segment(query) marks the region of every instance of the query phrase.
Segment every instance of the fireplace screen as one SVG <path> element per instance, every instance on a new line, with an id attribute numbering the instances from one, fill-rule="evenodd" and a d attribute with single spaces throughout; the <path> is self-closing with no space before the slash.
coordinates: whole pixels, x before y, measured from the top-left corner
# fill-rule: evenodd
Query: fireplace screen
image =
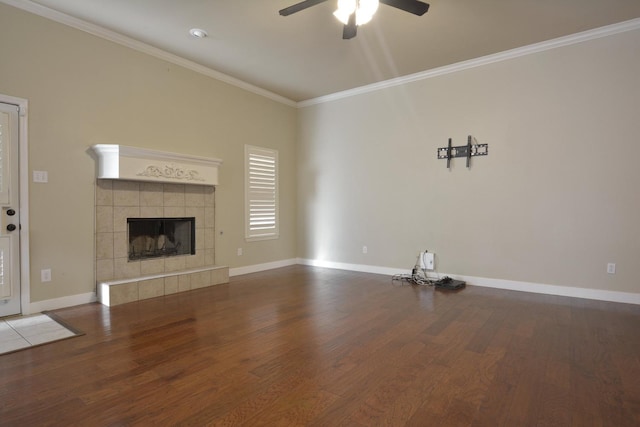
<path id="1" fill-rule="evenodd" d="M 195 255 L 195 217 L 186 218 L 127 218 L 128 227 L 129 261 L 135 260 L 182 255 Z"/>

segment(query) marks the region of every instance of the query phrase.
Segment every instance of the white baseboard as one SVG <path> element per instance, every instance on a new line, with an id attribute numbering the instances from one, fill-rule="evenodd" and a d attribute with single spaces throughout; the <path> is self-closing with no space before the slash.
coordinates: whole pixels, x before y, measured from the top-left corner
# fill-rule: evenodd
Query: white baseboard
<path id="1" fill-rule="evenodd" d="M 633 293 L 596 289 L 592 289 L 517 281 L 440 273 L 440 276 L 448 276 L 454 279 L 465 281 L 469 285 L 542 294 L 563 296 L 613 302 L 635 304 L 640 305 L 640 293 Z M 410 274 L 411 270 L 366 265 L 342 263 L 298 258 L 298 264 L 354 271 L 388 275 L 403 274 Z"/>
<path id="2" fill-rule="evenodd" d="M 328 268 L 362 272 L 387 275 L 403 274 L 412 272 L 410 270 L 368 265 L 363 265 L 317 260 L 298 258 L 297 260 L 297 264 Z"/>
<path id="3" fill-rule="evenodd" d="M 447 275 L 455 279 L 465 281 L 469 285 L 542 294 L 563 296 L 596 300 L 640 305 L 640 293 L 634 293 L 544 284 L 527 282 L 439 273 L 440 276 Z M 269 270 L 299 264 L 320 267 L 386 275 L 409 274 L 411 270 L 386 267 L 297 258 L 229 269 L 229 277 Z M 28 307 L 30 312 L 23 312 L 24 315 L 89 303 L 96 302 L 97 297 L 95 292 L 86 293 L 30 303 Z"/>
<path id="4" fill-rule="evenodd" d="M 528 292 L 551 295 L 563 296 L 595 300 L 623 303 L 636 304 L 640 305 L 640 293 L 633 293 L 595 289 L 582 288 L 576 287 L 534 283 L 477 277 L 472 276 L 448 275 L 456 280 L 462 280 L 471 285 L 509 290 Z"/>
<path id="5" fill-rule="evenodd" d="M 89 303 L 96 302 L 97 298 L 95 291 L 90 293 L 80 294 L 62 297 L 53 299 L 34 302 L 31 302 L 28 307 L 29 312 L 25 314 L 24 309 L 22 314 L 25 315 L 63 308 Z"/>
<path id="6" fill-rule="evenodd" d="M 289 266 L 297 264 L 297 259 L 288 259 L 284 260 L 266 263 L 234 268 L 229 268 L 229 277 L 253 273 Z"/>

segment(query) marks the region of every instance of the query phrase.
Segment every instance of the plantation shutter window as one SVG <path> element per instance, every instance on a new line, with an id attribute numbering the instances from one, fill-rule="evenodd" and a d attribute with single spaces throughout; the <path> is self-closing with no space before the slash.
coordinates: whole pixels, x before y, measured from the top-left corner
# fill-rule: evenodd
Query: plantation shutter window
<path id="1" fill-rule="evenodd" d="M 278 152 L 275 150 L 245 145 L 245 208 L 246 212 L 245 227 L 245 236 L 247 240 L 275 239 L 279 236 L 278 217 Z"/>

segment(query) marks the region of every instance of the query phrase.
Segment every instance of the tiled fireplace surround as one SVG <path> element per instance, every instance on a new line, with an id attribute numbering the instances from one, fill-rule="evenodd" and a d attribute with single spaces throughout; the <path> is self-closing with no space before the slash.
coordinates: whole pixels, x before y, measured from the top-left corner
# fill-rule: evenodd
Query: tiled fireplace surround
<path id="1" fill-rule="evenodd" d="M 228 282 L 228 268 L 215 266 L 215 187 L 207 185 L 179 184 L 103 179 L 98 179 L 96 183 L 96 277 L 100 301 L 104 304 L 111 306 L 133 301 L 161 296 Z M 167 217 L 195 217 L 196 255 L 185 255 L 128 262 L 127 218 L 138 218 L 142 217 L 152 218 Z"/>

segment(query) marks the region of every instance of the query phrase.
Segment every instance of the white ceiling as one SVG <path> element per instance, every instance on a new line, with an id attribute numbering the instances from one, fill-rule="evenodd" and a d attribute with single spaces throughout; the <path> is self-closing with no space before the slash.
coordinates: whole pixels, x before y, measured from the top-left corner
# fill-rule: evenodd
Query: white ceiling
<path id="1" fill-rule="evenodd" d="M 277 11 L 301 0 L 0 0 L 10 4 L 38 4 L 129 37 L 297 102 L 311 99 L 543 41 L 640 17 L 640 0 L 427 0 L 432 7 L 424 16 L 418 17 L 382 4 L 371 22 L 359 28 L 357 37 L 351 40 L 342 40 L 342 25 L 332 16 L 337 0 L 330 0 L 287 17 L 280 16 Z M 189 37 L 188 30 L 195 27 L 205 29 L 210 36 L 200 40 Z"/>

